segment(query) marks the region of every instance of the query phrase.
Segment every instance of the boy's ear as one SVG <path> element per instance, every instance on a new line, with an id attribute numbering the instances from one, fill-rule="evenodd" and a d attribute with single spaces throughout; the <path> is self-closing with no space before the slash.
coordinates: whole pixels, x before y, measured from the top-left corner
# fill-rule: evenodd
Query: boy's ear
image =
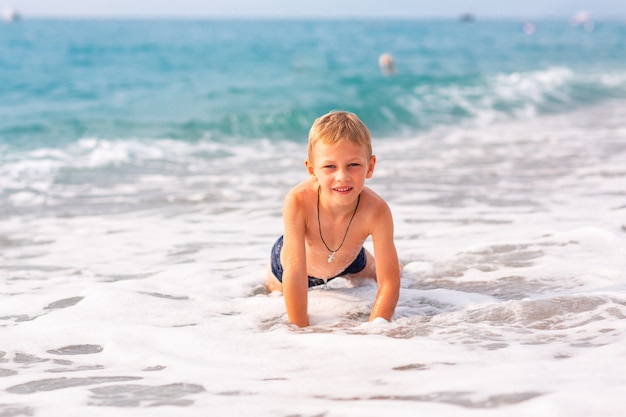
<path id="1" fill-rule="evenodd" d="M 314 173 L 314 166 L 312 162 L 307 159 L 307 160 L 304 161 L 307 171 L 310 176 L 314 177 L 315 180 L 318 180 L 317 179 Z"/>
<path id="2" fill-rule="evenodd" d="M 375 165 L 376 163 L 376 156 L 374 155 L 372 155 L 369 162 L 367 171 L 366 176 L 366 178 L 371 178 L 373 174 Z"/>

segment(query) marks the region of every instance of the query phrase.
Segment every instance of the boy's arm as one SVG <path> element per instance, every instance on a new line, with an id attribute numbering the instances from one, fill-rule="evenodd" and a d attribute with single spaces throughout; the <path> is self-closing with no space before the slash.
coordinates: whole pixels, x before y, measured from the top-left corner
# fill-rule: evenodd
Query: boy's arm
<path id="1" fill-rule="evenodd" d="M 300 327 L 309 326 L 308 307 L 308 279 L 306 271 L 305 232 L 305 225 L 299 199 L 291 192 L 285 199 L 283 211 L 284 227 L 284 237 L 281 260 L 283 264 L 283 293 L 288 317 L 290 322 Z"/>
<path id="2" fill-rule="evenodd" d="M 376 274 L 378 289 L 376 297 L 369 320 L 371 321 L 380 316 L 389 322 L 394 313 L 399 298 L 400 286 L 400 268 L 397 253 L 394 242 L 394 228 L 392 214 L 387 204 L 383 203 L 375 217 L 375 222 L 372 228 L 372 236 L 376 269 Z"/>

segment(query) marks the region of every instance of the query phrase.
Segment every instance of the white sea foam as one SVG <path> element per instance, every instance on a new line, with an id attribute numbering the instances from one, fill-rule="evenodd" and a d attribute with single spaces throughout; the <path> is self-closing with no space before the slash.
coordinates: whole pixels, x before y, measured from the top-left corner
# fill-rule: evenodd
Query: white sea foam
<path id="1" fill-rule="evenodd" d="M 437 124 L 454 124 L 460 121 L 459 117 L 474 125 L 485 127 L 495 122 L 501 122 L 513 119 L 531 119 L 543 114 L 563 111 L 563 109 L 579 107 L 581 103 L 594 102 L 607 96 L 622 97 L 626 87 L 626 74 L 618 71 L 612 73 L 598 72 L 578 72 L 564 66 L 553 66 L 544 69 L 524 72 L 506 72 L 490 75 L 468 84 L 443 86 L 421 84 L 413 88 L 412 94 L 399 96 L 396 100 L 401 107 L 423 123 L 430 123 L 426 115 L 433 114 L 433 118 L 446 116 L 450 120 L 438 120 Z M 388 123 L 398 123 L 390 114 Z"/>
<path id="2" fill-rule="evenodd" d="M 342 278 L 309 293 L 312 327 L 299 330 L 287 324 L 282 296 L 265 292 L 262 287 L 270 246 L 281 231 L 281 200 L 290 185 L 304 178 L 305 145 L 291 143 L 226 146 L 206 143 L 188 144 L 169 141 L 106 141 L 91 138 L 59 151 L 38 150 L 3 165 L 2 206 L 8 209 L 0 219 L 0 415 L 130 415 L 302 415 L 357 416 L 424 414 L 438 416 L 622 415 L 626 381 L 622 364 L 626 351 L 626 166 L 626 129 L 622 103 L 574 114 L 491 125 L 477 129 L 440 129 L 411 140 L 374 139 L 379 165 L 369 184 L 389 201 L 396 220 L 396 240 L 403 269 L 401 296 L 393 322 L 366 323 L 377 286 L 372 284 L 351 288 Z"/>

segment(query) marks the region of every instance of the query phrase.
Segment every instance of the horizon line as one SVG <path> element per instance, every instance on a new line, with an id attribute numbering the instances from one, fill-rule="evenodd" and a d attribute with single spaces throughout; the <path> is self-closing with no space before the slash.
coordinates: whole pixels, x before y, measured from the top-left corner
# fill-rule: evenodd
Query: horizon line
<path id="1" fill-rule="evenodd" d="M 39 19 L 95 20 L 171 20 L 292 20 L 296 21 L 301 20 L 391 20 L 406 21 L 429 20 L 462 21 L 463 15 L 471 15 L 473 20 L 467 24 L 489 21 L 501 20 L 526 22 L 530 20 L 535 21 L 551 21 L 558 20 L 569 21 L 573 16 L 557 15 L 503 15 L 499 16 L 491 15 L 481 17 L 474 13 L 460 13 L 456 15 L 408 16 L 393 15 L 383 16 L 353 15 L 343 15 L 331 16 L 321 15 L 313 16 L 291 15 L 182 15 L 154 14 L 86 14 L 82 15 L 64 14 L 38 14 L 26 15 L 18 10 L 20 20 Z M 626 15 L 594 16 L 593 21 L 626 21 Z"/>

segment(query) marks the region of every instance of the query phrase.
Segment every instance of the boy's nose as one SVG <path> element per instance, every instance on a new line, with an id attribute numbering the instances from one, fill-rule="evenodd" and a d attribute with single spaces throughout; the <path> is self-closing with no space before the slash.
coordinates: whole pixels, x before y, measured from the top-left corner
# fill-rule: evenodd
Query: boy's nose
<path id="1" fill-rule="evenodd" d="M 350 175 L 347 169 L 339 169 L 338 172 L 337 179 L 342 180 L 348 180 L 350 177 Z"/>

